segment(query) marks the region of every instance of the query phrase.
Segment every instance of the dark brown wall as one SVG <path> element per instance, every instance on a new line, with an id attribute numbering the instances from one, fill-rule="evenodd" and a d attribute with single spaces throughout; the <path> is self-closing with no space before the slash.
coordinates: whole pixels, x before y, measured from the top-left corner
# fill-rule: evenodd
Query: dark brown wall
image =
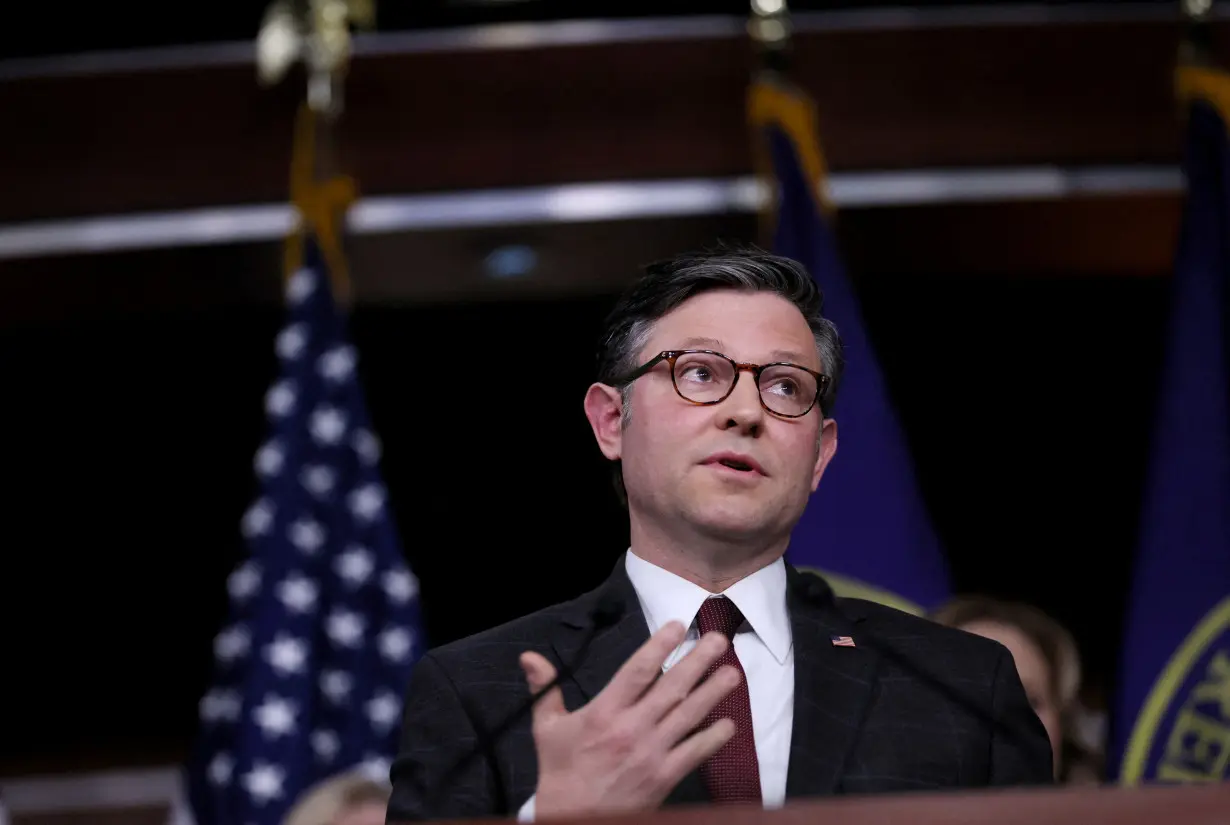
<path id="1" fill-rule="evenodd" d="M 342 156 L 367 193 L 415 192 L 594 180 L 729 175 L 751 170 L 742 105 L 752 57 L 745 39 L 721 39 L 520 50 L 418 53 L 357 59 L 348 81 Z M 826 151 L 835 170 L 1043 163 L 1165 162 L 1175 160 L 1179 135 L 1170 74 L 1181 30 L 1157 22 L 838 32 L 798 36 L 795 75 L 822 109 Z M 298 77 L 269 92 L 258 88 L 251 65 L 0 82 L 0 108 L 11 125 L 0 138 L 0 174 L 7 183 L 0 221 L 284 199 L 291 117 L 302 83 Z"/>
<path id="2" fill-rule="evenodd" d="M 1139 195 L 1128 197 L 1085 197 L 1060 200 L 850 209 L 840 214 L 836 227 L 846 260 L 855 277 L 906 276 L 1038 277 L 1055 273 L 1103 278 L 1163 276 L 1168 270 L 1178 227 L 1178 195 Z M 430 303 L 509 298 L 561 298 L 617 291 L 647 261 L 719 240 L 758 240 L 756 218 L 751 215 L 718 216 L 368 235 L 351 239 L 349 246 L 355 291 L 361 301 Z M 281 274 L 280 243 L 260 243 L 0 261 L 0 325 L 26 326 L 54 320 L 120 317 L 278 301 Z M 529 244 L 540 256 L 534 274 L 507 283 L 490 279 L 483 264 L 487 253 L 507 243 Z"/>

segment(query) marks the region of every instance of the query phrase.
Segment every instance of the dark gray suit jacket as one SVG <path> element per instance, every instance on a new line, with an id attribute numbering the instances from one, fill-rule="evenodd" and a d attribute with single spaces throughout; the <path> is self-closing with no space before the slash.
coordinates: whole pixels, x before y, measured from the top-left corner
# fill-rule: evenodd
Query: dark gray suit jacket
<path id="1" fill-rule="evenodd" d="M 787 799 L 829 795 L 1051 783 L 1052 755 L 1047 734 L 1027 701 L 1010 654 L 1001 644 L 864 600 L 836 598 L 819 578 L 788 567 L 788 602 L 794 647 L 795 703 L 787 779 Z M 427 653 L 415 667 L 406 697 L 401 750 L 393 765 L 388 821 L 511 815 L 536 791 L 536 754 L 527 713 L 501 737 L 488 735 L 524 702 L 529 692 L 517 659 L 524 650 L 535 650 L 574 675 L 561 684 L 567 708 L 576 709 L 598 693 L 650 634 L 621 559 L 606 583 L 590 593 Z M 708 796 L 697 771 L 677 787 L 666 804 L 705 803 Z M 624 607 L 619 617 L 592 633 L 596 605 L 610 602 L 613 595 Z M 851 636 L 856 647 L 833 646 L 832 636 Z M 454 768 L 471 753 L 461 770 Z"/>

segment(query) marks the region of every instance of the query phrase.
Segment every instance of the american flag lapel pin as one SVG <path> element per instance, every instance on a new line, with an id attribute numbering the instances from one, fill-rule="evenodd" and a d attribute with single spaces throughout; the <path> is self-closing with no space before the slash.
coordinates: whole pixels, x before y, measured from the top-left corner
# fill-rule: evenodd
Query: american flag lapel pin
<path id="1" fill-rule="evenodd" d="M 832 646 L 856 647 L 855 643 L 852 637 L 848 636 L 839 636 L 835 635 L 831 637 Z"/>

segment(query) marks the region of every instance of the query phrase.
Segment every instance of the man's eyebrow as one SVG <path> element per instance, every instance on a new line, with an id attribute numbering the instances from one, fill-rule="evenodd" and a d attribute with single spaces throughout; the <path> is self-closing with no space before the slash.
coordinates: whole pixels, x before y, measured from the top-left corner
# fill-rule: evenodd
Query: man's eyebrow
<path id="1" fill-rule="evenodd" d="M 700 336 L 693 336 L 682 340 L 680 347 L 685 348 L 703 348 L 724 352 L 724 346 L 721 340 L 713 338 Z M 784 361 L 801 364 L 807 360 L 807 356 L 799 351 L 788 349 L 775 349 L 768 354 L 768 362 Z"/>
<path id="2" fill-rule="evenodd" d="M 805 356 L 800 352 L 792 350 L 782 350 L 774 350 L 770 353 L 770 357 L 776 360 L 789 361 L 797 363 L 805 360 Z"/>
<path id="3" fill-rule="evenodd" d="M 723 345 L 721 341 L 713 338 L 692 336 L 684 340 L 681 345 L 686 348 L 699 347 L 721 351 Z"/>

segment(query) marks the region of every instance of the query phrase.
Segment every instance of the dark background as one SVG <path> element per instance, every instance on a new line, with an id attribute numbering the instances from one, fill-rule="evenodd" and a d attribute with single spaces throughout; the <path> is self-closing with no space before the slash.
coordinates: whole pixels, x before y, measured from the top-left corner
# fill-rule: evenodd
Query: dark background
<path id="1" fill-rule="evenodd" d="M 272 342 L 281 322 L 277 245 L 230 246 L 0 261 L 0 430 L 5 481 L 0 588 L 5 700 L 0 703 L 0 775 L 176 761 L 192 736 L 225 606 L 225 578 L 243 552 L 237 524 L 255 494 L 251 458 L 264 436 L 263 397 L 276 369 Z M 1031 600 L 1076 632 L 1095 697 L 1113 680 L 1164 333 L 1168 261 L 1179 201 L 1170 193 L 950 207 L 861 208 L 844 215 L 843 243 L 958 589 Z M 384 472 L 409 559 L 420 578 L 428 641 L 440 644 L 576 594 L 602 580 L 627 540 L 627 527 L 580 408 L 600 319 L 637 263 L 718 236 L 753 239 L 747 216 L 366 238 L 354 262 L 367 294 L 351 319 L 374 424 L 385 445 Z M 355 67 L 344 134 L 364 191 L 381 193 L 600 180 L 748 174 L 741 106 L 749 53 L 743 43 L 654 44 L 534 53 L 384 57 Z M 1175 162 L 1179 135 L 1169 80 L 1179 27 L 1112 23 L 980 30 L 930 29 L 811 36 L 799 62 L 823 110 L 830 159 L 839 172 L 934 166 Z M 0 208 L 6 221 L 268 201 L 281 197 L 296 85 L 258 91 L 248 65 L 0 82 L 0 112 L 19 113 L 0 132 Z M 22 4 L 0 28 L 0 58 L 253 39 L 264 3 L 142 3 Z M 568 16 L 746 15 L 746 3 L 464 3 L 380 1 L 381 31 Z M 544 278 L 492 286 L 480 261 L 494 248 L 524 241 L 542 252 Z M 491 391 L 459 410 L 449 373 L 485 374 Z M 792 2 L 795 11 L 891 4 Z"/>
<path id="2" fill-rule="evenodd" d="M 224 619 L 225 577 L 241 554 L 237 524 L 255 492 L 250 461 L 264 433 L 262 398 L 276 368 L 271 346 L 281 315 L 272 307 L 13 330 L 0 337 L 8 394 L 6 569 L 0 601 L 0 625 L 9 630 L 7 660 L 21 662 L 30 678 L 7 679 L 0 744 L 6 764 L 107 751 L 174 754 L 193 733 L 197 699 L 207 687 L 213 636 Z M 1112 668 L 1134 536 L 1165 304 L 1164 279 L 1076 280 L 1058 274 L 1031 278 L 881 278 L 859 282 L 867 318 L 916 456 L 919 479 L 951 559 L 958 588 L 1032 600 L 1069 624 L 1080 638 L 1095 683 Z M 384 469 L 408 556 L 421 580 L 426 631 L 433 643 L 445 642 L 565 598 L 600 581 L 627 540 L 627 528 L 580 408 L 592 372 L 592 343 L 610 297 L 589 300 L 356 309 L 351 321 L 375 426 L 384 442 Z M 470 410 L 456 408 L 450 369 L 484 375 L 490 390 Z"/>

